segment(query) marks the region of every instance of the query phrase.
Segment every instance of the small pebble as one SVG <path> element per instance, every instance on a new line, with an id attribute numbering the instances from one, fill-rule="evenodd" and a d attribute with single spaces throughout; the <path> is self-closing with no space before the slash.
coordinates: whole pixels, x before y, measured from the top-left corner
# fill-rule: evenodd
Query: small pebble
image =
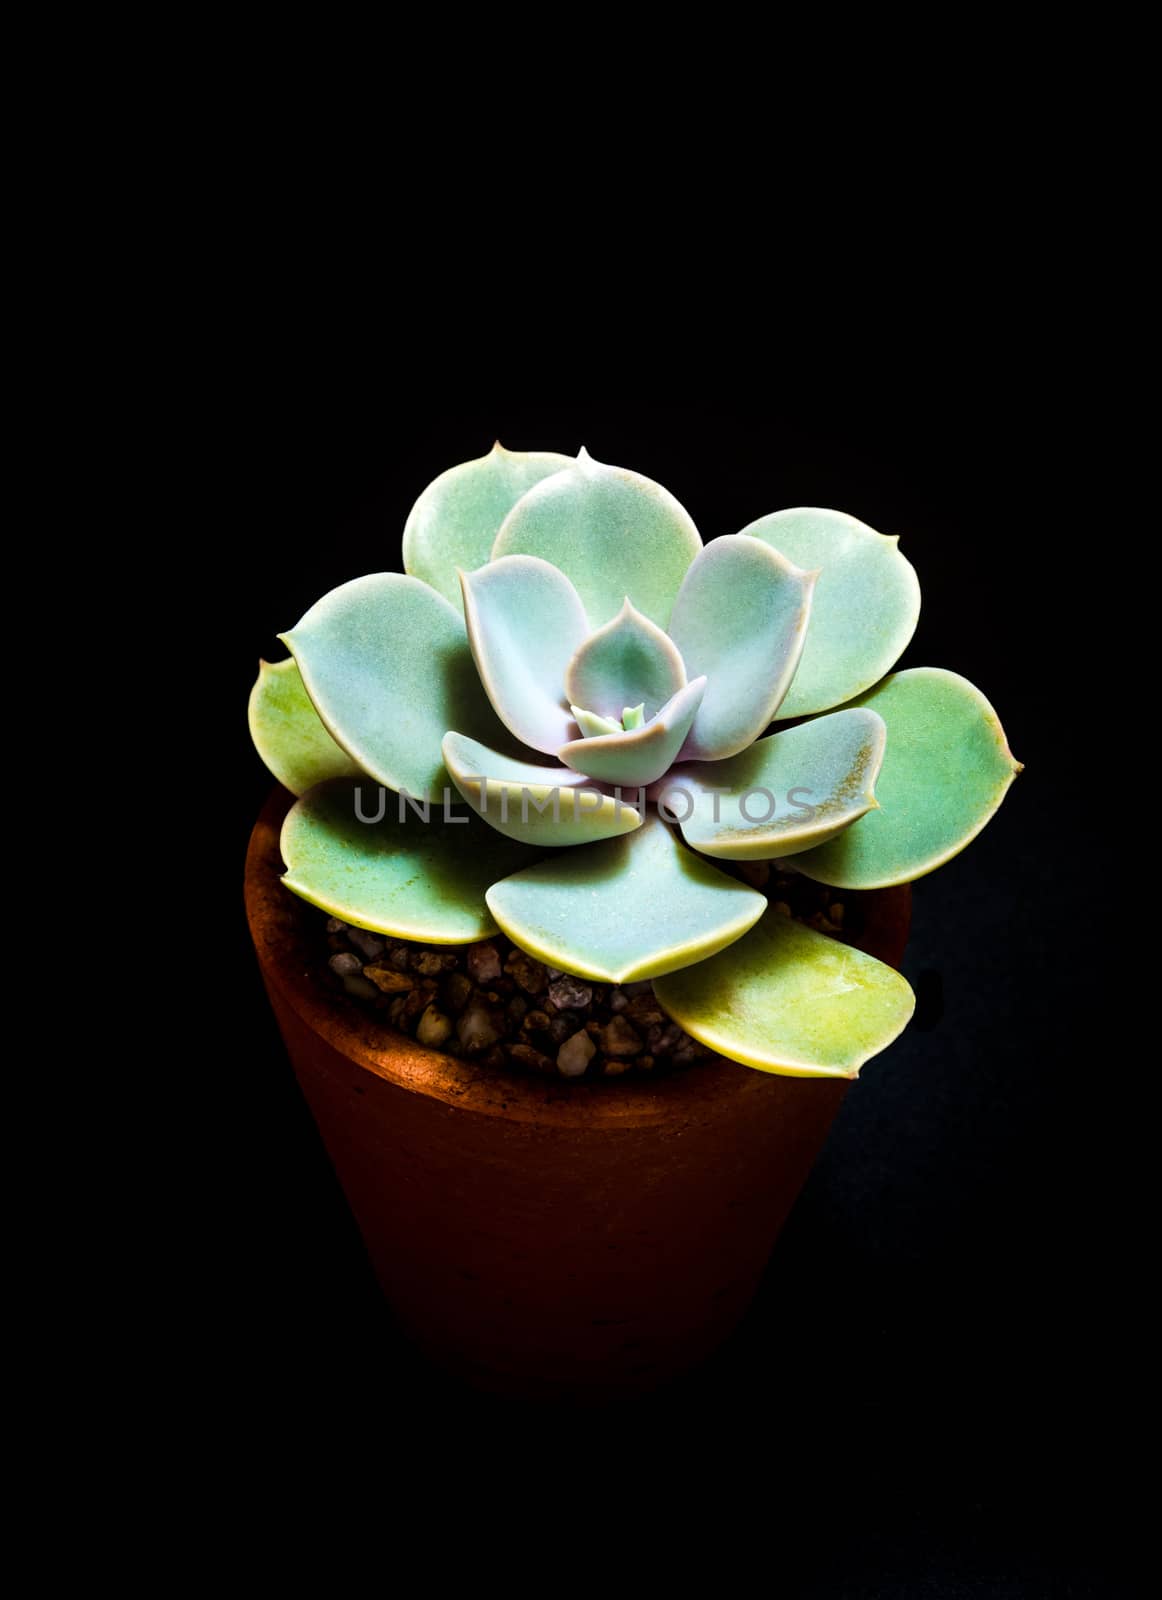
<path id="1" fill-rule="evenodd" d="M 584 1074 L 596 1051 L 595 1045 L 585 1029 L 581 1029 L 560 1045 L 557 1055 L 557 1066 L 560 1073 L 567 1077 L 578 1077 Z"/>
<path id="2" fill-rule="evenodd" d="M 423 982 L 405 996 L 401 1016 L 406 1027 L 412 1025 L 431 1001 L 435 999 L 435 986 L 429 982 Z"/>
<path id="3" fill-rule="evenodd" d="M 633 1056 L 641 1052 L 643 1048 L 642 1040 L 630 1023 L 622 1016 L 616 1014 L 601 1032 L 601 1047 L 604 1054 L 608 1057 L 620 1058 Z"/>
<path id="4" fill-rule="evenodd" d="M 536 996 L 545 992 L 548 980 L 545 965 L 521 951 L 515 949 L 506 961 L 504 970 L 513 977 L 518 985 L 528 994 Z"/>
<path id="5" fill-rule="evenodd" d="M 471 981 L 463 972 L 452 972 L 446 978 L 443 989 L 444 997 L 451 1010 L 457 1014 L 463 1010 L 471 997 L 473 988 Z"/>
<path id="6" fill-rule="evenodd" d="M 647 1047 L 654 1056 L 669 1055 L 678 1045 L 685 1036 L 677 1024 L 669 1021 L 649 1028 L 647 1036 Z"/>
<path id="7" fill-rule="evenodd" d="M 383 937 L 328 916 L 322 954 L 346 992 L 372 1009 L 372 1015 L 412 1035 L 424 1046 L 471 1059 L 485 1070 L 514 1068 L 569 1077 L 617 1076 L 632 1070 L 661 1072 L 704 1060 L 711 1053 L 665 1016 L 648 980 L 617 984 L 591 982 L 533 958 L 502 935 L 465 947 L 435 947 Z M 809 881 L 784 862 L 735 863 L 738 878 L 766 891 L 775 910 L 830 936 L 842 935 L 846 904 L 831 898 L 835 891 Z M 858 921 L 858 895 L 853 900 L 853 920 Z"/>
<path id="8" fill-rule="evenodd" d="M 444 1044 L 452 1032 L 452 1023 L 448 1016 L 436 1008 L 435 1004 L 429 1004 L 420 1018 L 416 1033 L 418 1042 L 431 1048 L 438 1048 Z"/>
<path id="9" fill-rule="evenodd" d="M 508 1054 L 511 1061 L 516 1064 L 543 1073 L 553 1073 L 555 1069 L 552 1058 L 527 1044 L 517 1043 L 508 1047 Z"/>
<path id="10" fill-rule="evenodd" d="M 492 943 L 482 943 L 471 946 L 467 951 L 466 962 L 468 973 L 474 983 L 482 986 L 500 977 L 502 971 L 499 953 Z"/>
<path id="11" fill-rule="evenodd" d="M 374 999 L 378 993 L 377 989 L 360 975 L 355 975 L 344 973 L 342 977 L 343 986 L 348 995 L 362 999 Z"/>
<path id="12" fill-rule="evenodd" d="M 422 976 L 436 977 L 456 966 L 457 959 L 455 955 L 448 953 L 439 953 L 432 951 L 421 951 L 413 959 L 411 968 Z"/>
<path id="13" fill-rule="evenodd" d="M 456 1031 L 460 1042 L 467 1051 L 481 1051 L 495 1044 L 501 1037 L 501 1031 L 489 1009 L 479 1001 L 473 1001 L 459 1018 Z"/>
<path id="14" fill-rule="evenodd" d="M 548 991 L 549 999 L 560 1010 L 581 1010 L 590 1007 L 594 996 L 590 986 L 575 978 L 562 976 L 555 979 L 550 983 Z"/>
<path id="15" fill-rule="evenodd" d="M 636 995 L 630 1001 L 624 1012 L 625 1017 L 639 1027 L 661 1024 L 664 1020 L 664 1015 L 652 991 Z"/>
<path id="16" fill-rule="evenodd" d="M 385 947 L 385 940 L 377 935 L 355 927 L 349 927 L 347 931 L 347 937 L 349 941 L 362 955 L 365 961 L 374 961 L 383 954 Z"/>
<path id="17" fill-rule="evenodd" d="M 409 991 L 414 987 L 414 980 L 409 975 L 397 972 L 392 967 L 381 964 L 371 964 L 363 968 L 363 975 L 377 986 L 383 993 L 399 993 Z"/>

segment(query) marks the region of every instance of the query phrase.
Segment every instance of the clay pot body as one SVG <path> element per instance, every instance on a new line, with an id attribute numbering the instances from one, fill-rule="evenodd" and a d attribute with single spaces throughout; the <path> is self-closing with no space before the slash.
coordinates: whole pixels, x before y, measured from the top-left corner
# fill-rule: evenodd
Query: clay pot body
<path id="1" fill-rule="evenodd" d="M 262 975 L 296 1074 L 365 1241 L 377 1277 L 402 1327 L 430 1356 L 478 1385 L 533 1396 L 573 1396 L 655 1386 L 707 1356 L 736 1325 L 751 1299 L 779 1231 L 842 1103 L 846 1083 L 767 1075 L 719 1058 L 668 1074 L 575 1082 L 491 1071 L 419 1046 L 321 982 L 318 939 L 306 933 L 317 913 L 281 888 L 278 832 L 291 798 L 281 790 L 271 797 L 252 835 L 246 870 L 247 912 Z M 907 934 L 911 898 L 904 888 L 865 896 L 863 948 L 898 966 Z"/>

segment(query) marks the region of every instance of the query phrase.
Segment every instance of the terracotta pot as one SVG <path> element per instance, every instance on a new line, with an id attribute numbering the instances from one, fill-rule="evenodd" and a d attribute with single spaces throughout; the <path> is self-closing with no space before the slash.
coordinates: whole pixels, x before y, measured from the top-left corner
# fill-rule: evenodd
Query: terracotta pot
<path id="1" fill-rule="evenodd" d="M 319 915 L 281 887 L 278 832 L 291 797 L 279 789 L 267 804 L 252 835 L 246 869 L 247 910 L 264 981 L 298 1079 L 363 1236 L 377 1277 L 402 1326 L 430 1356 L 478 1385 L 528 1395 L 562 1396 L 654 1386 L 704 1358 L 734 1328 L 750 1301 L 779 1232 L 843 1099 L 846 1083 L 773 1076 L 718 1058 L 663 1076 L 572 1082 L 490 1071 L 417 1045 L 320 981 L 318 931 L 309 942 L 308 919 Z M 908 889 L 864 895 L 862 947 L 897 966 L 902 956 L 911 913 Z"/>

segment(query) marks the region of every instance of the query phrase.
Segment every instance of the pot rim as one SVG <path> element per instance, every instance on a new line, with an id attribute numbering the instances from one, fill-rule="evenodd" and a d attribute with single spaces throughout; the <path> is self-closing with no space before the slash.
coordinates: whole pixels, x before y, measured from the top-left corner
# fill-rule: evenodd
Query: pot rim
<path id="1" fill-rule="evenodd" d="M 306 904 L 283 887 L 279 834 L 295 796 L 276 786 L 263 808 L 250 837 L 245 869 L 245 901 L 248 924 L 263 976 L 300 1020 L 339 1053 L 388 1084 L 438 1100 L 450 1107 L 519 1122 L 614 1130 L 695 1117 L 725 1096 L 761 1094 L 771 1075 L 716 1055 L 657 1076 L 630 1073 L 609 1079 L 542 1078 L 510 1069 L 489 1069 L 424 1046 L 368 1013 L 351 999 L 327 988 L 314 973 L 316 957 L 306 936 Z M 861 946 L 897 966 L 902 956 L 910 920 L 910 889 L 905 886 L 867 895 L 868 920 Z M 838 1080 L 823 1077 L 793 1081 L 819 1089 Z"/>

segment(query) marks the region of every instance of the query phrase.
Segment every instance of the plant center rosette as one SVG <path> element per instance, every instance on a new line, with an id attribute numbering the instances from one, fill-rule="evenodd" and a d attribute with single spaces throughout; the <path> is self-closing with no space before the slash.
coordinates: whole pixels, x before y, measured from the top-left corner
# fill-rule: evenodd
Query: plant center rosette
<path id="1" fill-rule="evenodd" d="M 835 510 L 781 510 L 704 546 L 691 517 L 666 489 L 635 472 L 579 458 L 497 448 L 443 474 L 423 492 L 407 520 L 403 572 L 360 577 L 324 595 L 283 639 L 290 658 L 261 668 L 250 702 L 250 730 L 267 767 L 298 797 L 280 839 L 288 889 L 353 927 L 426 944 L 466 945 L 502 932 L 524 953 L 575 977 L 617 984 L 651 980 L 660 1008 L 707 1048 L 755 1068 L 789 1074 L 851 1077 L 906 1026 L 915 1002 L 906 980 L 879 961 L 794 920 L 716 863 L 767 861 L 839 889 L 873 889 L 913 881 L 958 853 L 996 812 L 1017 770 L 996 713 L 972 683 L 941 668 L 890 671 L 914 633 L 920 602 L 917 576 L 896 541 Z"/>

